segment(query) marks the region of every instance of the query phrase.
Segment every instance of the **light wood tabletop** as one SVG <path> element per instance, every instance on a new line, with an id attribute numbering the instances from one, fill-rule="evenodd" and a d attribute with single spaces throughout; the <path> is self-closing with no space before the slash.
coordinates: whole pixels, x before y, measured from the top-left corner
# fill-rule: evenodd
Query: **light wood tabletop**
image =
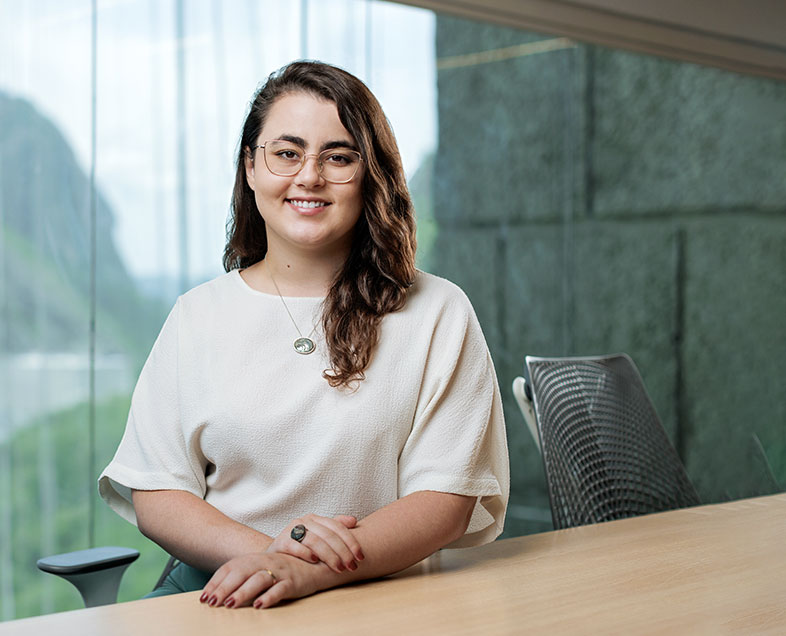
<path id="1" fill-rule="evenodd" d="M 1 636 L 56 634 L 65 636 L 242 635 L 267 633 L 292 635 L 363 634 L 554 634 L 719 634 L 786 633 L 786 494 L 700 507 L 504 540 L 477 548 L 443 551 L 395 576 L 325 592 L 268 610 L 210 608 L 198 602 L 198 592 L 0 623 Z"/>

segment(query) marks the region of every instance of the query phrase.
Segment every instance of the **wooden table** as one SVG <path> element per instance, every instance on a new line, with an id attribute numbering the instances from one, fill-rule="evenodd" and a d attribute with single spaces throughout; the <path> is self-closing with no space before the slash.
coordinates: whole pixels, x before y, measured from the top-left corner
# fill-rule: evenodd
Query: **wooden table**
<path id="1" fill-rule="evenodd" d="M 518 634 L 527 633 L 638 634 L 647 633 L 688 634 L 765 633 L 786 634 L 786 493 L 772 496 L 682 510 L 500 541 L 479 548 L 443 551 L 393 577 L 329 591 L 268 611 L 213 609 L 198 603 L 198 592 L 0 623 L 0 635 L 146 636 L 156 634 L 199 636 L 262 634 L 306 634 L 310 636 L 362 634 Z"/>

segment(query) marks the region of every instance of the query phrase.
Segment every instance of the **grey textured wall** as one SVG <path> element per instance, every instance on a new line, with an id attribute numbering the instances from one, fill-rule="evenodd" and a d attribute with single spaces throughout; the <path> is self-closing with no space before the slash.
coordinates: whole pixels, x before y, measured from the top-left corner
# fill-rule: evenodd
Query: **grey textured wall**
<path id="1" fill-rule="evenodd" d="M 786 203 L 786 84 L 580 44 L 571 48 L 438 71 L 439 146 L 434 165 L 433 213 L 437 228 L 430 269 L 459 283 L 472 299 L 491 348 L 505 400 L 512 464 L 512 501 L 507 533 L 517 534 L 549 528 L 542 515 L 548 506 L 541 463 L 510 392 L 511 379 L 521 374 L 524 355 L 579 355 L 626 351 L 636 360 L 658 411 L 704 502 L 713 502 L 786 488 Z M 437 58 L 486 51 L 549 37 L 441 16 L 437 23 Z"/>

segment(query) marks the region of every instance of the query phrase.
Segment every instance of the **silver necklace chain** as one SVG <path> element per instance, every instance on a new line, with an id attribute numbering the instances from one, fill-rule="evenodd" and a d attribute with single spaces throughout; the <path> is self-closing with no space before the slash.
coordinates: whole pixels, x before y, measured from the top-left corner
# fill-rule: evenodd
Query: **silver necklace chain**
<path id="1" fill-rule="evenodd" d="M 316 345 L 312 337 L 317 327 L 314 326 L 308 336 L 304 337 L 289 309 L 273 276 L 270 268 L 266 267 L 269 275 L 285 309 L 289 317 L 299 336 L 294 342 L 293 345 L 296 352 L 303 355 L 307 355 L 311 353 L 316 349 Z"/>

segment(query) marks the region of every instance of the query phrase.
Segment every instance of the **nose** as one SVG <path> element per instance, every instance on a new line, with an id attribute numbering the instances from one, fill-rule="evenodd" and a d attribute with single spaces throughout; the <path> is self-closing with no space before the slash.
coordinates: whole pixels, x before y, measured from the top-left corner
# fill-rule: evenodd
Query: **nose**
<path id="1" fill-rule="evenodd" d="M 319 169 L 319 158 L 317 154 L 306 154 L 304 158 L 304 163 L 301 169 L 297 174 L 295 178 L 296 184 L 306 187 L 311 187 L 319 185 L 323 182 L 323 178 Z M 313 157 L 313 161 L 309 160 Z"/>

